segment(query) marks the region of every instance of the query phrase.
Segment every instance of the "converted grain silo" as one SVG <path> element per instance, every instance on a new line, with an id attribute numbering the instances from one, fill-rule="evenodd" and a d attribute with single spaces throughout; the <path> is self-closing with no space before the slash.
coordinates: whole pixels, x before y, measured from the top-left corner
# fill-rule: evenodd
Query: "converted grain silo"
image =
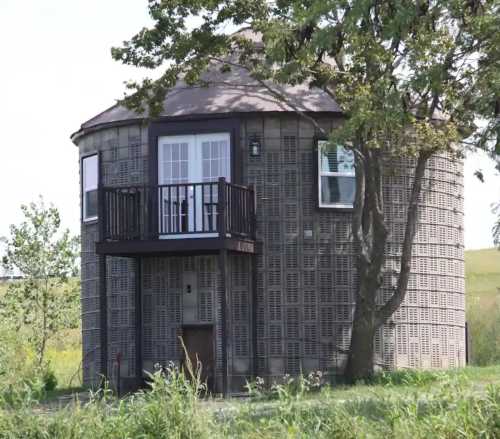
<path id="1" fill-rule="evenodd" d="M 326 151 L 313 124 L 282 103 L 240 69 L 225 73 L 211 72 L 215 85 L 192 88 L 180 83 L 168 94 L 161 117 L 151 121 L 116 105 L 84 123 L 71 139 L 79 148 L 81 168 L 82 227 L 83 383 L 96 386 L 103 374 L 116 384 L 119 370 L 121 387 L 131 389 L 143 383 L 144 371 L 152 371 L 155 364 L 182 363 L 184 355 L 179 339 L 181 335 L 189 353 L 199 355 L 209 387 L 216 392 L 233 393 L 241 390 L 246 381 L 257 375 L 271 380 L 282 375 L 321 370 L 329 374 L 342 374 L 349 342 L 357 278 L 350 232 L 354 184 L 353 156 L 341 147 Z M 462 163 L 444 155 L 432 158 L 428 164 L 408 294 L 402 307 L 375 337 L 377 363 L 382 367 L 440 368 L 461 366 L 465 362 Z M 393 160 L 393 172 L 385 177 L 385 208 L 390 230 L 384 289 L 391 288 L 404 226 L 411 179 L 411 161 Z M 280 88 L 299 110 L 314 118 L 327 131 L 343 122 L 339 105 L 319 90 L 299 86 Z"/>

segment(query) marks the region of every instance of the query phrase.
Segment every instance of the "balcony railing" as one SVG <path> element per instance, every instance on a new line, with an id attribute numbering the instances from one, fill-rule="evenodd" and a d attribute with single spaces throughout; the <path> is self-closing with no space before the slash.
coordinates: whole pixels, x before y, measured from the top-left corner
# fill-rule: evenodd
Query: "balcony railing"
<path id="1" fill-rule="evenodd" d="M 255 240 L 255 196 L 253 188 L 229 183 L 222 178 L 215 182 L 168 184 L 168 185 L 121 187 L 102 187 L 99 191 L 99 208 L 101 241 L 145 240 L 208 237 L 228 237 Z"/>

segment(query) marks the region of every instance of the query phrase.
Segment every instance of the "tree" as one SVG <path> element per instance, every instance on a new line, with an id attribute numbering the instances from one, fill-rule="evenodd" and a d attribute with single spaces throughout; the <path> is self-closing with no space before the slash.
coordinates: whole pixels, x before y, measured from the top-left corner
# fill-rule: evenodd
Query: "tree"
<path id="1" fill-rule="evenodd" d="M 497 217 L 492 229 L 492 232 L 495 246 L 500 249 L 500 203 L 494 205 L 492 210 L 493 212 Z"/>
<path id="2" fill-rule="evenodd" d="M 79 291 L 77 283 L 71 280 L 77 273 L 77 259 L 79 247 L 79 239 L 70 235 L 69 230 L 61 230 L 60 214 L 54 206 L 46 207 L 41 197 L 39 202 L 21 206 L 25 220 L 18 225 L 10 225 L 10 238 L 2 238 L 6 243 L 6 254 L 3 258 L 3 264 L 6 269 L 17 268 L 23 276 L 22 280 L 10 283 L 7 292 L 0 300 L 0 314 L 1 318 L 12 323 L 19 330 L 28 337 L 28 342 L 34 349 L 37 365 L 43 366 L 48 341 L 61 329 L 73 328 L 77 326 L 79 317 L 78 312 Z"/>
<path id="3" fill-rule="evenodd" d="M 162 68 L 159 78 L 127 83 L 128 94 L 122 101 L 127 107 L 154 117 L 161 111 L 167 92 L 181 79 L 192 85 L 209 85 L 202 73 L 208 69 L 244 69 L 277 99 L 288 101 L 275 85 L 305 83 L 321 89 L 337 100 L 345 116 L 344 124 L 328 134 L 331 144 L 344 144 L 354 152 L 357 185 L 352 225 L 359 281 L 346 374 L 353 381 L 373 372 L 373 340 L 376 330 L 389 319 L 405 298 L 410 273 L 413 242 L 415 236 L 425 168 L 430 157 L 437 153 L 462 154 L 466 144 L 472 147 L 492 148 L 492 154 L 500 152 L 500 70 L 499 3 L 495 0 L 279 0 L 275 2 L 259 0 L 149 0 L 149 12 L 154 23 L 111 52 L 116 61 L 157 71 Z M 388 230 L 384 214 L 382 182 L 387 172 L 387 161 L 395 157 L 413 158 L 415 166 L 396 285 L 390 297 L 382 305 L 378 301 L 383 279 Z M 260 36 L 263 44 L 257 44 L 245 33 L 227 33 L 243 26 Z M 310 116 L 297 110 L 299 114 L 320 128 Z M 476 125 L 478 118 L 486 123 Z"/>

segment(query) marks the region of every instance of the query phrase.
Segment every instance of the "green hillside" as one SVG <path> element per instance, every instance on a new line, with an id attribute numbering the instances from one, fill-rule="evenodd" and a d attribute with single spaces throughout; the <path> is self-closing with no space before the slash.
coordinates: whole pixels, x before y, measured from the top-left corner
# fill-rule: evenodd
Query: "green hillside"
<path id="1" fill-rule="evenodd" d="M 483 249 L 481 250 L 471 250 L 465 252 L 466 287 L 467 295 L 469 299 L 479 298 L 483 302 L 489 302 L 493 301 L 500 296 L 500 252 L 496 249 Z"/>
<path id="2" fill-rule="evenodd" d="M 472 363 L 477 365 L 500 364 L 500 251 L 493 249 L 478 250 L 467 251 L 465 255 L 466 267 L 467 318 L 471 342 L 470 349 Z"/>

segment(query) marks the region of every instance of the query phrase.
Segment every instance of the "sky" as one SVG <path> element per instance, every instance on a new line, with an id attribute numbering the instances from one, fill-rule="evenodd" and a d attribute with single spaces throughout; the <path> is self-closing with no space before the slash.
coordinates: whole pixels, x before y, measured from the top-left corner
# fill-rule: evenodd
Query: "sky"
<path id="1" fill-rule="evenodd" d="M 20 205 L 36 200 L 40 194 L 59 208 L 65 227 L 69 227 L 74 233 L 79 233 L 79 199 L 78 154 L 69 137 L 83 122 L 112 105 L 124 93 L 123 81 L 142 77 L 143 73 L 132 67 L 123 66 L 111 59 L 110 48 L 129 38 L 149 22 L 146 0 L 0 0 L 0 52 L 2 57 L 0 72 L 0 121 L 2 134 L 0 148 L 3 154 L 0 160 L 0 237 L 8 234 L 10 225 L 21 220 Z M 495 172 L 493 163 L 482 154 L 473 154 L 465 162 L 465 240 L 466 250 L 492 247 L 491 229 L 495 219 L 491 211 L 491 204 L 500 201 L 500 176 Z M 472 175 L 476 169 L 481 169 L 486 177 L 484 184 Z"/>

